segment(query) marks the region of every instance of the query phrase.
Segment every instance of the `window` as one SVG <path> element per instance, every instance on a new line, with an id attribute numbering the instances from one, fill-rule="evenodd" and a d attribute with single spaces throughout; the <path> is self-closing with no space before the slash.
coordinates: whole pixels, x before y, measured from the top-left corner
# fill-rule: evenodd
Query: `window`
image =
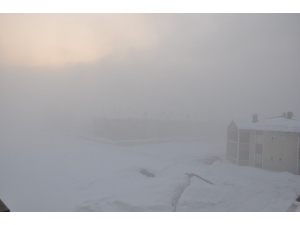
<path id="1" fill-rule="evenodd" d="M 263 144 L 263 135 L 261 134 L 256 134 L 256 143 L 259 144 Z"/>
<path id="2" fill-rule="evenodd" d="M 271 140 L 275 140 L 276 138 L 273 136 L 270 137 Z"/>
<path id="3" fill-rule="evenodd" d="M 239 159 L 242 160 L 249 160 L 249 151 L 241 150 L 243 151 L 240 151 Z"/>
<path id="4" fill-rule="evenodd" d="M 262 154 L 255 154 L 255 163 L 257 164 L 261 164 L 262 162 Z"/>
<path id="5" fill-rule="evenodd" d="M 273 157 L 271 155 L 270 160 L 273 161 Z"/>
<path id="6" fill-rule="evenodd" d="M 240 143 L 249 143 L 250 139 L 250 132 L 248 131 L 241 131 L 240 134 Z"/>
<path id="7" fill-rule="evenodd" d="M 283 160 L 281 157 L 277 160 L 280 162 L 284 161 Z"/>

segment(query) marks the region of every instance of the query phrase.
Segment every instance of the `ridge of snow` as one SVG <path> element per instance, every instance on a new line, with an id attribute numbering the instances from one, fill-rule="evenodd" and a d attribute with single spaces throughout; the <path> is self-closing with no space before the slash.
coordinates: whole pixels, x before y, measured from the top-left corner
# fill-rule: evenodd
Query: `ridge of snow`
<path id="1" fill-rule="evenodd" d="M 245 120 L 234 120 L 235 124 L 237 125 L 240 130 L 254 130 L 271 131 L 292 132 L 300 133 L 300 120 L 296 119 L 287 119 L 283 117 L 275 117 L 277 118 L 272 118 L 268 119 L 260 120 L 256 123 L 248 122 Z"/>

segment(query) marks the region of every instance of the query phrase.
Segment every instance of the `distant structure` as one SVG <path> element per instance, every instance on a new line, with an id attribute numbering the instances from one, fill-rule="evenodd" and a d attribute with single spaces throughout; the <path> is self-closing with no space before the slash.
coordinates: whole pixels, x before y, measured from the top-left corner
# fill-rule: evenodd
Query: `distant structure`
<path id="1" fill-rule="evenodd" d="M 198 121 L 192 121 L 189 116 L 183 116 L 170 113 L 163 113 L 164 112 L 155 116 L 146 114 L 148 113 L 128 113 L 108 114 L 107 116 L 97 117 L 93 118 L 93 127 L 95 136 L 112 140 L 142 140 L 154 138 L 158 139 L 179 138 L 186 138 L 197 137 L 199 133 L 200 127 Z"/>
<path id="2" fill-rule="evenodd" d="M 245 166 L 245 165 L 276 171 L 285 171 L 300 175 L 300 120 L 293 119 L 293 112 L 287 112 L 281 116 L 262 120 L 258 120 L 257 114 L 253 115 L 252 122 L 234 120 L 228 125 L 227 132 L 227 148 L 226 153 L 227 159 L 238 165 Z"/>

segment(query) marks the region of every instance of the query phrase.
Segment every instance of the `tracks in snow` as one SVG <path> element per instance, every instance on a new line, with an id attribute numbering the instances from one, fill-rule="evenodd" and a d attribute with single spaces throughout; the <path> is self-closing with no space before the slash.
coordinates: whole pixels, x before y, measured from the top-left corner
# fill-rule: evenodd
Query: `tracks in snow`
<path id="1" fill-rule="evenodd" d="M 174 209 L 173 207 L 173 212 L 177 212 L 178 210 L 178 204 L 181 196 L 187 187 L 189 187 L 191 182 L 191 178 L 193 177 L 197 177 L 197 178 L 202 180 L 212 185 L 214 185 L 213 183 L 207 180 L 196 174 L 192 173 L 186 173 L 184 174 L 188 175 L 188 180 L 186 185 L 182 188 L 181 188 L 180 192 L 176 195 L 175 200 L 174 204 L 173 202 Z"/>

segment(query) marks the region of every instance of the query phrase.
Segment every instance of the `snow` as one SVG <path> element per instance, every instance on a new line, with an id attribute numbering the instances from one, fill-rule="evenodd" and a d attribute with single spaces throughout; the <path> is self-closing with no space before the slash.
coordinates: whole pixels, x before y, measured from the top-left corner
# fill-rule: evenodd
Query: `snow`
<path id="1" fill-rule="evenodd" d="M 225 160 L 225 142 L 218 142 L 210 140 L 159 143 L 143 145 L 127 146 L 117 146 L 89 140 L 68 134 L 45 133 L 41 132 L 35 135 L 17 134 L 13 132 L 1 136 L 0 180 L 1 198 L 12 211 L 177 211 L 286 211 L 300 194 L 300 177 L 286 172 L 279 173 L 248 167 L 238 167 Z M 212 161 L 212 164 L 202 162 L 206 159 L 215 156 L 219 157 L 222 161 Z M 144 169 L 156 177 L 147 177 L 139 172 Z M 214 184 L 208 183 L 195 176 L 189 177 L 186 173 L 192 173 L 209 181 Z"/>
<path id="2" fill-rule="evenodd" d="M 251 123 L 244 120 L 234 120 L 239 129 L 244 130 L 255 130 L 272 131 L 289 132 L 293 132 L 300 133 L 300 120 L 296 119 L 287 119 L 284 117 L 274 117 L 276 118 L 264 119 L 266 120 L 261 120 L 255 123 Z"/>

